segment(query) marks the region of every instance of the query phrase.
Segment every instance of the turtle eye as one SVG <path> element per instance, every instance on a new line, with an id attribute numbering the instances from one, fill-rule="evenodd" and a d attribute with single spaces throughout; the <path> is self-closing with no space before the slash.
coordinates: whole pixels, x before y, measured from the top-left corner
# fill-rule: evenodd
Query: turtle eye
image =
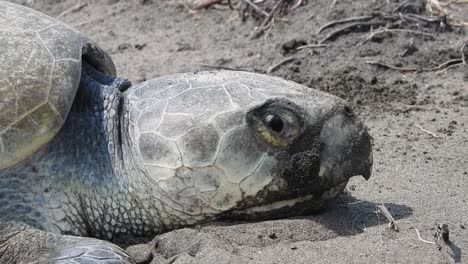
<path id="1" fill-rule="evenodd" d="M 282 111 L 278 111 L 277 113 L 264 113 L 261 119 L 262 123 L 258 130 L 260 133 L 262 139 L 267 143 L 275 147 L 282 147 L 286 146 L 292 142 L 300 133 L 300 127 L 298 119 L 294 113 L 293 113 L 286 110 Z"/>
<path id="2" fill-rule="evenodd" d="M 303 124 L 304 113 L 300 107 L 291 102 L 286 99 L 273 99 L 265 101 L 265 103 L 247 112 L 246 119 L 247 123 L 252 127 L 256 134 L 258 139 L 264 143 L 272 147 L 285 147 L 291 144 L 294 140 L 300 136 L 304 129 Z"/>
<path id="3" fill-rule="evenodd" d="M 271 114 L 266 116 L 265 121 L 268 128 L 277 133 L 281 133 L 284 127 L 284 122 L 280 116 L 276 115 L 271 115 Z"/>

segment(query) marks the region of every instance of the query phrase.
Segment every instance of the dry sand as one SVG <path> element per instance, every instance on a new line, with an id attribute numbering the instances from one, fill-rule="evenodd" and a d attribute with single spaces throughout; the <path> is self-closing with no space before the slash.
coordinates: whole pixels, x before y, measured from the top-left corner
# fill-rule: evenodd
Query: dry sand
<path id="1" fill-rule="evenodd" d="M 63 11 L 80 3 L 72 0 L 60 1 L 19 1 L 77 27 L 110 52 L 118 68 L 119 74 L 136 83 L 165 74 L 206 69 L 199 64 L 221 65 L 226 67 L 265 70 L 287 57 L 292 56 L 296 58 L 271 73 L 343 97 L 351 102 L 369 127 L 374 140 L 374 173 L 369 181 L 353 177 L 347 188 L 347 192 L 320 214 L 289 219 L 250 223 L 214 223 L 206 226 L 173 231 L 159 236 L 149 244 L 133 246 L 128 251 L 142 259 L 153 251 L 153 263 L 451 263 L 449 259 L 433 245 L 420 241 L 415 229 L 419 230 L 422 238 L 432 242 L 438 224 L 448 223 L 455 260 L 461 263 L 468 263 L 468 68 L 464 65 L 437 72 L 401 72 L 369 65 L 366 61 L 379 61 L 403 67 L 431 68 L 451 59 L 461 58 L 460 47 L 467 39 L 466 28 L 441 28 L 439 24 L 427 24 L 412 25 L 407 28 L 426 31 L 434 37 L 402 32 L 389 33 L 358 46 L 368 35 L 368 29 L 341 36 L 327 43 L 329 47 L 309 49 L 291 53 L 283 49 L 284 44 L 292 40 L 314 43 L 332 30 L 316 35 L 317 30 L 329 21 L 350 17 L 390 11 L 403 1 L 338 0 L 334 6 L 327 0 L 311 1 L 283 17 L 286 21 L 278 21 L 267 37 L 249 40 L 248 35 L 259 22 L 252 19 L 241 22 L 236 11 L 220 6 L 192 14 L 183 6 L 185 0 L 163 1 L 151 1 L 87 0 L 89 4 L 61 15 Z M 382 215 L 376 213 L 376 204 L 385 204 L 396 220 L 400 232 L 388 228 L 387 221 Z M 408 12 L 424 13 L 417 5 Z M 414 47 L 413 53 L 407 51 L 408 47 Z"/>

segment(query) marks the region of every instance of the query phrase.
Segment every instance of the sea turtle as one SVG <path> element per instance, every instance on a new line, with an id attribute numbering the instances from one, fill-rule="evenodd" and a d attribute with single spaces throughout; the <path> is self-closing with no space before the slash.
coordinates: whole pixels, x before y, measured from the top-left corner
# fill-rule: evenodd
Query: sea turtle
<path id="1" fill-rule="evenodd" d="M 0 147 L 0 263 L 133 263 L 122 249 L 110 242 L 120 238 L 149 236 L 180 227 L 198 224 L 215 219 L 262 219 L 283 217 L 317 211 L 342 191 L 351 176 L 361 175 L 367 178 L 371 175 L 372 157 L 370 137 L 364 126 L 342 99 L 280 78 L 245 72 L 219 71 L 168 75 L 133 86 L 127 80 L 115 77 L 115 69 L 109 56 L 81 33 L 43 14 L 27 8 L 0 1 Z"/>

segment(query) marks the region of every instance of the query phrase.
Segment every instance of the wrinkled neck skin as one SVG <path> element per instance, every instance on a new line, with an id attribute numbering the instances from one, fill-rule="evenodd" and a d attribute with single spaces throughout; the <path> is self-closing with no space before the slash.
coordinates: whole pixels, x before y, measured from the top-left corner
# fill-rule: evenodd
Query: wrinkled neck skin
<path id="1" fill-rule="evenodd" d="M 156 184 L 149 181 L 140 170 L 128 145 L 127 136 L 123 117 L 128 114 L 124 108 L 124 98 L 118 87 L 128 86 L 125 81 L 117 78 L 107 79 L 92 72 L 84 73 L 80 84 L 80 88 L 68 117 L 62 129 L 52 141 L 31 158 L 9 169 L 0 171 L 0 214 L 8 220 L 19 221 L 40 229 L 56 233 L 95 237 L 110 240 L 114 240 L 124 236 L 148 236 L 194 222 L 188 216 L 184 219 L 174 211 L 160 210 L 167 204 Z"/>

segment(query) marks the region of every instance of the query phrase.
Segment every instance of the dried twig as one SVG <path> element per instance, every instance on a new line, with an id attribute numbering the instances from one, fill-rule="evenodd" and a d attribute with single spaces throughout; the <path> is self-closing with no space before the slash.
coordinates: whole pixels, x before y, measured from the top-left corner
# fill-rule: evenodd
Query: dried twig
<path id="1" fill-rule="evenodd" d="M 191 2 L 189 5 L 189 9 L 193 11 L 197 11 L 204 8 L 207 8 L 213 5 L 221 2 L 223 0 L 194 0 L 192 4 Z"/>
<path id="2" fill-rule="evenodd" d="M 397 13 L 398 12 L 403 8 L 409 4 L 407 3 L 414 1 L 412 0 L 406 0 L 404 1 L 397 6 L 393 11 L 393 13 Z"/>
<path id="3" fill-rule="evenodd" d="M 419 35 L 427 36 L 433 38 L 431 39 L 435 39 L 435 36 L 431 34 L 420 31 L 411 30 L 403 29 L 392 29 L 385 28 L 381 29 L 374 31 L 371 32 L 368 37 L 367 37 L 358 45 L 361 45 L 375 37 L 376 35 L 386 33 L 391 33 L 402 32 Z"/>
<path id="4" fill-rule="evenodd" d="M 307 44 L 309 45 L 305 45 L 297 47 L 296 50 L 299 50 L 311 48 L 316 48 L 327 47 L 330 45 L 322 44 Z"/>
<path id="5" fill-rule="evenodd" d="M 450 0 L 442 2 L 443 1 L 435 0 L 428 0 L 429 4 L 431 4 L 437 8 L 440 9 L 442 9 L 442 7 L 446 7 L 452 4 L 457 3 L 468 3 L 468 0 Z"/>
<path id="6" fill-rule="evenodd" d="M 289 8 L 291 10 L 293 10 L 299 7 L 303 2 L 303 0 L 297 0 L 297 1 L 294 5 Z"/>
<path id="7" fill-rule="evenodd" d="M 437 71 L 447 69 L 454 66 L 459 65 L 460 65 L 464 62 L 463 61 L 462 59 L 451 59 L 453 60 L 449 60 L 435 67 L 431 68 L 423 69 L 423 71 Z"/>
<path id="8" fill-rule="evenodd" d="M 336 30 L 331 32 L 319 41 L 320 45 L 321 44 L 331 39 L 333 39 L 339 36 L 340 35 L 344 34 L 348 31 L 354 29 L 358 29 L 362 28 L 365 29 L 369 29 L 375 27 L 379 27 L 385 25 L 385 22 L 381 22 L 377 21 L 375 22 L 358 22 L 347 25 L 340 28 Z"/>
<path id="9" fill-rule="evenodd" d="M 58 19 L 64 16 L 69 13 L 74 12 L 76 12 L 88 5 L 89 3 L 85 1 L 86 2 L 79 3 L 74 6 L 73 6 L 70 8 L 65 10 L 58 15 L 57 15 L 56 19 Z"/>
<path id="10" fill-rule="evenodd" d="M 457 3 L 468 3 L 468 0 L 450 0 L 442 2 L 438 0 L 430 0 L 427 2 L 429 2 L 435 5 L 440 8 L 441 7 L 446 7 L 452 4 Z"/>
<path id="11" fill-rule="evenodd" d="M 441 137 L 432 132 L 423 128 L 420 126 L 416 124 L 414 125 L 422 131 L 428 134 L 429 134 L 435 138 L 439 138 Z"/>
<path id="12" fill-rule="evenodd" d="M 262 9 L 256 4 L 249 0 L 242 0 L 245 2 L 253 8 L 258 12 L 263 15 L 266 16 L 270 15 Z"/>
<path id="13" fill-rule="evenodd" d="M 452 243 L 449 238 L 449 229 L 447 224 L 443 224 L 439 225 L 435 234 L 434 233 L 435 242 L 438 247 L 439 250 L 443 253 L 444 257 L 452 263 L 456 263 L 460 262 L 461 254 L 461 250 Z"/>
<path id="14" fill-rule="evenodd" d="M 458 16 L 451 14 L 453 10 L 447 9 L 450 5 L 455 4 L 467 4 L 468 2 L 467 0 L 450 0 L 446 1 L 434 0 L 426 0 L 426 7 L 428 11 L 438 16 L 443 17 L 447 20 L 450 25 L 455 26 L 459 26 L 463 27 L 468 26 L 468 20 L 466 20 L 466 16 L 460 15 L 462 16 Z M 453 9 L 457 8 L 458 7 L 454 7 Z"/>
<path id="15" fill-rule="evenodd" d="M 435 237 L 437 242 L 435 243 L 442 243 L 449 244 L 451 243 L 449 237 L 449 229 L 447 224 L 442 224 L 438 226 L 436 234 L 433 236 Z"/>
<path id="16" fill-rule="evenodd" d="M 272 66 L 265 72 L 270 73 L 274 71 L 278 68 L 284 64 L 285 64 L 297 58 L 294 57 L 289 57 L 291 58 L 287 58 Z"/>
<path id="17" fill-rule="evenodd" d="M 393 217 L 385 206 L 384 204 L 380 204 L 382 205 L 377 205 L 378 210 L 389 220 L 389 228 L 396 230 L 394 231 L 399 231 L 399 229 L 394 218 Z"/>
<path id="18" fill-rule="evenodd" d="M 253 39 L 257 37 L 262 34 L 265 30 L 272 26 L 272 23 L 269 22 L 274 20 L 273 19 L 276 14 L 279 10 L 281 5 L 283 4 L 284 0 L 279 0 L 273 8 L 272 10 L 264 20 L 260 26 L 253 31 L 249 37 L 249 39 Z"/>
<path id="19" fill-rule="evenodd" d="M 425 16 L 414 14 L 406 14 L 408 15 L 399 14 L 400 17 L 413 19 L 417 21 L 421 21 L 431 23 L 438 23 L 443 22 L 447 19 L 445 17 L 441 16 Z"/>
<path id="20" fill-rule="evenodd" d="M 415 110 L 430 110 L 431 108 L 425 106 L 419 105 L 410 105 L 399 102 L 394 102 L 396 103 L 388 103 L 393 106 L 402 108 L 402 107 L 406 108 L 404 110 L 414 109 Z"/>
<path id="21" fill-rule="evenodd" d="M 332 4 L 330 9 L 333 9 L 335 6 L 337 2 L 337 0 L 333 0 Z"/>
<path id="22" fill-rule="evenodd" d="M 376 61 L 366 61 L 367 64 L 380 66 L 386 68 L 396 70 L 403 72 L 407 72 L 420 71 L 420 69 L 416 68 L 412 68 L 400 67 L 387 64 L 382 62 Z"/>
<path id="23" fill-rule="evenodd" d="M 276 16 L 273 16 L 270 23 L 264 28 L 264 32 L 263 36 L 265 40 L 266 40 L 270 32 L 274 25 L 276 20 Z"/>
<path id="24" fill-rule="evenodd" d="M 449 66 L 438 71 L 437 72 L 437 73 L 441 73 L 442 72 L 447 71 L 452 68 L 458 67 L 459 66 L 463 64 L 461 63 L 456 63 L 458 64 L 453 64 Z"/>
<path id="25" fill-rule="evenodd" d="M 466 48 L 468 44 L 466 41 L 462 46 L 460 50 L 461 50 L 461 54 L 463 63 L 468 66 L 467 59 L 466 61 L 465 54 L 465 48 Z"/>
<path id="26" fill-rule="evenodd" d="M 336 37 L 343 34 L 347 34 L 356 31 L 362 31 L 369 29 L 385 26 L 389 23 L 394 26 L 396 20 L 406 21 L 409 23 L 445 23 L 445 17 L 433 16 L 429 17 L 413 14 L 403 14 L 399 12 L 397 13 L 378 13 L 366 16 L 352 17 L 340 20 L 330 22 L 319 29 L 316 34 L 320 34 L 324 30 L 331 27 L 342 24 L 349 24 L 330 33 L 324 38 L 322 39 L 320 43 Z M 387 32 L 405 32 L 429 36 L 433 38 L 435 37 L 433 35 L 420 31 L 401 29 L 394 29 L 386 28 L 381 31 L 373 33 L 368 37 L 371 38 L 376 34 Z"/>
<path id="27" fill-rule="evenodd" d="M 359 21 L 367 21 L 375 17 L 376 16 L 363 16 L 359 17 L 352 17 L 340 20 L 330 22 L 320 28 L 317 32 L 317 34 L 321 33 L 324 30 L 330 27 L 331 27 L 342 24 Z"/>
<path id="28" fill-rule="evenodd" d="M 91 19 L 75 24 L 72 25 L 72 27 L 78 27 L 91 23 L 95 22 L 102 19 L 103 18 L 95 18 Z"/>
<path id="29" fill-rule="evenodd" d="M 445 62 L 435 67 L 431 68 L 414 68 L 400 67 L 392 65 L 377 61 L 368 61 L 366 62 L 367 64 L 380 66 L 382 67 L 400 71 L 403 72 L 417 72 L 434 71 L 445 70 L 451 67 L 456 65 L 460 65 L 464 62 L 463 61 L 462 59 L 453 59 Z"/>
<path id="30" fill-rule="evenodd" d="M 425 240 L 421 238 L 419 231 L 415 228 L 414 230 L 415 230 L 418 236 L 419 240 L 425 243 L 430 244 L 437 244 L 434 242 Z"/>

